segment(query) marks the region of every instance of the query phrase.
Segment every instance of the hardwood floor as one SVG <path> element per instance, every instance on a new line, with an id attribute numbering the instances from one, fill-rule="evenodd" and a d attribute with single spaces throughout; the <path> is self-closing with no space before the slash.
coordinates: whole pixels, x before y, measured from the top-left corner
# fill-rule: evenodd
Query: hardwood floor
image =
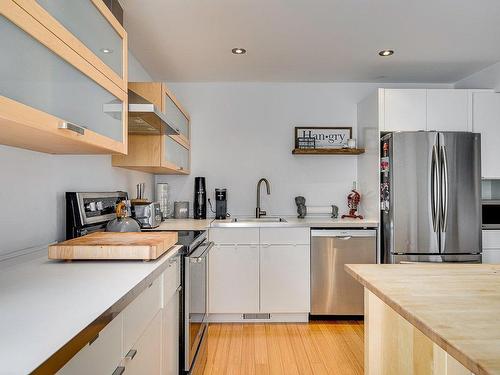
<path id="1" fill-rule="evenodd" d="M 351 321 L 314 321 L 309 323 L 229 324 L 211 324 L 209 328 L 208 345 L 208 359 L 204 375 L 268 375 L 281 374 L 292 375 L 317 374 L 340 375 L 363 374 L 363 322 Z"/>

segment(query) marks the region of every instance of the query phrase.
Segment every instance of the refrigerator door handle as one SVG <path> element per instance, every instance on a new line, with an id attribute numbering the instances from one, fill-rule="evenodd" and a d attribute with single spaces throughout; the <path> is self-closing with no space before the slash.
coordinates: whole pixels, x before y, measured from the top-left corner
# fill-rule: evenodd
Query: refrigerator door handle
<path id="1" fill-rule="evenodd" d="M 438 150 L 435 144 L 432 149 L 431 168 L 431 211 L 433 228 L 434 232 L 438 232 L 439 228 L 439 203 L 440 187 L 440 183 L 438 157 Z"/>
<path id="2" fill-rule="evenodd" d="M 441 181 L 442 179 L 441 186 L 441 226 L 442 226 L 441 230 L 443 233 L 446 232 L 447 223 L 448 219 L 448 212 L 449 196 L 448 191 L 449 187 L 448 168 L 448 162 L 446 146 L 441 146 L 441 155 L 440 159 L 441 167 Z"/>

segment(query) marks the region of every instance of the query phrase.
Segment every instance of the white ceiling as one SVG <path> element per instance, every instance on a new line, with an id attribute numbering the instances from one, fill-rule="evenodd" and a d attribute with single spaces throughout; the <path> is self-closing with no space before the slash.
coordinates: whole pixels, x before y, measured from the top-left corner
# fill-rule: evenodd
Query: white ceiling
<path id="1" fill-rule="evenodd" d="M 169 81 L 236 81 L 399 82 L 452 83 L 500 60 L 500 0 L 146 0 L 121 0 L 125 13 L 125 24 L 129 37 L 129 46 L 134 54 L 154 78 Z M 377 55 L 379 50 L 388 48 L 396 50 L 394 57 L 382 58 Z M 232 47 L 247 48 L 247 55 L 239 56 L 231 54 Z"/>

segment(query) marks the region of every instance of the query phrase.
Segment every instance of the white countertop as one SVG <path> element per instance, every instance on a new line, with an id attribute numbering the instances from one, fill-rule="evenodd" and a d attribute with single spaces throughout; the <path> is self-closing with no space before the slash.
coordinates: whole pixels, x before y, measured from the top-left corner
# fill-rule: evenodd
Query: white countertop
<path id="1" fill-rule="evenodd" d="M 168 219 L 161 223 L 159 227 L 153 229 L 156 230 L 166 231 L 189 230 L 206 230 L 210 226 L 210 222 L 215 219 L 200 219 L 202 220 L 194 219 Z"/>
<path id="2" fill-rule="evenodd" d="M 167 231 L 172 230 L 205 230 L 211 227 L 313 227 L 336 228 L 344 227 L 348 228 L 367 227 L 378 227 L 378 220 L 354 219 L 333 219 L 327 216 L 311 216 L 303 219 L 299 219 L 295 216 L 282 216 L 287 222 L 269 222 L 237 223 L 231 222 L 232 218 L 224 220 L 205 219 L 201 220 L 189 219 L 168 219 L 160 224 L 160 226 L 154 229 Z M 238 215 L 238 219 L 244 221 L 245 217 Z"/>
<path id="3" fill-rule="evenodd" d="M 64 262 L 47 260 L 47 251 L 25 257 L 24 261 L 0 268 L 0 374 L 27 374 L 34 370 L 90 324 L 179 250 L 181 246 L 177 246 L 155 261 L 82 261 Z"/>

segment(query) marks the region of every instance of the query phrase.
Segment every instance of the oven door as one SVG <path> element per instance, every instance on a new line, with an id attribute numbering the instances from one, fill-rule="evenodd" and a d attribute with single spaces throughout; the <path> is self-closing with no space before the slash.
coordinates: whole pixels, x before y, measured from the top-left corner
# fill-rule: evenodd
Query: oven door
<path id="1" fill-rule="evenodd" d="M 213 242 L 204 242 L 195 250 L 185 258 L 185 290 L 184 331 L 185 335 L 184 340 L 185 350 L 184 363 L 184 369 L 188 372 L 194 368 L 193 363 L 196 357 L 196 361 L 203 359 L 203 356 L 196 356 L 197 353 L 207 328 L 207 308 L 208 304 L 207 293 L 207 289 L 208 253 L 213 246 Z"/>

